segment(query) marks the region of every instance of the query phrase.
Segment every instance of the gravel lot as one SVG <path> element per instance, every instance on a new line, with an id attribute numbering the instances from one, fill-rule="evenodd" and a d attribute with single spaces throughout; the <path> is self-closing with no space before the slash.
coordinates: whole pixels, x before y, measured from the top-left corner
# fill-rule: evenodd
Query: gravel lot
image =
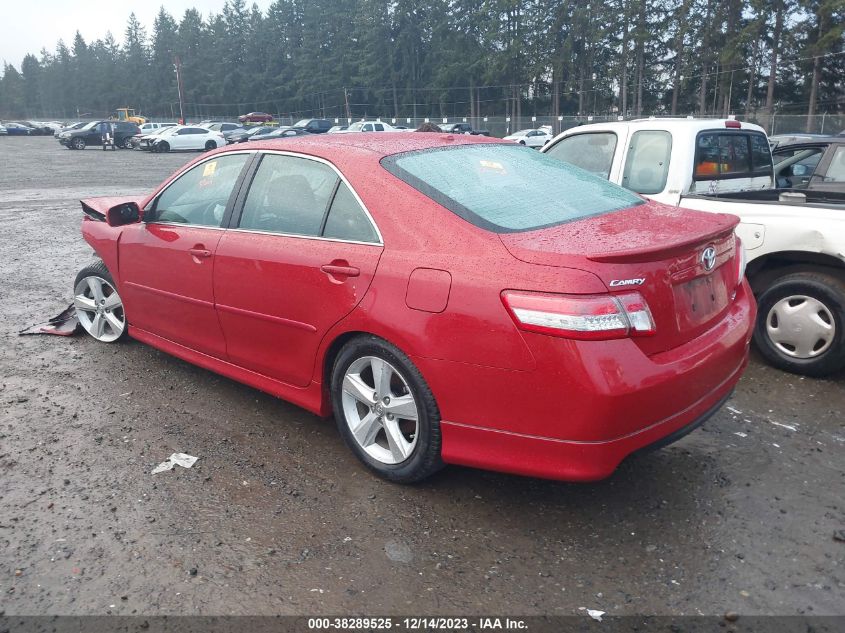
<path id="1" fill-rule="evenodd" d="M 845 614 L 845 543 L 834 540 L 834 532 L 845 529 L 845 375 L 826 380 L 804 379 L 774 370 L 754 358 L 733 399 L 707 425 L 671 447 L 627 461 L 612 478 L 598 484 L 572 485 L 451 467 L 420 486 L 402 487 L 379 481 L 362 469 L 329 423 L 293 406 L 133 342 L 111 347 L 85 337 L 18 337 L 16 331 L 52 316 L 69 302 L 75 272 L 92 258 L 79 233 L 79 197 L 145 193 L 194 155 L 66 150 L 51 138 L 0 138 L 0 253 L 4 280 L 0 320 L 0 611 L 8 614 L 300 614 L 304 613 L 413 614 L 488 613 L 576 615 L 582 606 L 617 614 Z M 149 471 L 176 450 L 200 457 L 195 466 L 153 476 Z"/>

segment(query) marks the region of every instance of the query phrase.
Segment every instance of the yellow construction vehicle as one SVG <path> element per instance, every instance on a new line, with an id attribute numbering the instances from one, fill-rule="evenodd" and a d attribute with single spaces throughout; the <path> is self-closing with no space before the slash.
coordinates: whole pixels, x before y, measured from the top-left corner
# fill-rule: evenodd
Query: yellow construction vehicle
<path id="1" fill-rule="evenodd" d="M 117 121 L 126 121 L 141 125 L 147 122 L 147 118 L 136 114 L 134 108 L 116 108 L 117 116 Z"/>

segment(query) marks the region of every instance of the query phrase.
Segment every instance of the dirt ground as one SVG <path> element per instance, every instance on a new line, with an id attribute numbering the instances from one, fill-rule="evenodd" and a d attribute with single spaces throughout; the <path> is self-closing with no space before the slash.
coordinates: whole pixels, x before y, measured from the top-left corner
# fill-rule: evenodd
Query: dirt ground
<path id="1" fill-rule="evenodd" d="M 826 380 L 804 379 L 772 369 L 755 357 L 730 403 L 698 431 L 666 449 L 627 461 L 612 478 L 597 484 L 564 484 L 452 467 L 421 485 L 407 488 L 382 482 L 366 472 L 342 443 L 333 425 L 286 403 L 133 342 L 108 346 L 87 337 L 18 337 L 17 331 L 57 313 L 71 298 L 73 277 L 93 256 L 79 234 L 81 196 L 145 193 L 194 155 L 66 150 L 51 138 L 0 138 L 0 261 L 4 277 L 0 319 L 0 611 L 8 614 L 423 614 L 490 613 L 574 615 L 583 607 L 619 614 L 845 614 L 845 544 L 833 538 L 845 525 L 845 375 Z M 175 451 L 200 457 L 193 468 L 152 475 L 151 469 Z"/>

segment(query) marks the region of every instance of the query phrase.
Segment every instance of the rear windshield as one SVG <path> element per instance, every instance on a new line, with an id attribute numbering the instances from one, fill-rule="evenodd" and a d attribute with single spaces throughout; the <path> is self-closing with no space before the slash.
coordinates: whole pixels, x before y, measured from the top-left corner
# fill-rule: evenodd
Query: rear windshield
<path id="1" fill-rule="evenodd" d="M 389 156 L 381 161 L 387 170 L 462 218 L 481 228 L 500 233 L 534 230 L 611 212 L 643 203 L 642 199 L 629 191 L 581 169 L 546 156 L 532 149 L 514 144 L 472 144 L 418 151 Z"/>

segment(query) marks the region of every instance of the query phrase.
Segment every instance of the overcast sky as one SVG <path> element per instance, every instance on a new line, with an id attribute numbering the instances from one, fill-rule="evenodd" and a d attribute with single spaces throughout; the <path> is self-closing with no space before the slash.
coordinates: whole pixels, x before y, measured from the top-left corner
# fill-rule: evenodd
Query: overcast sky
<path id="1" fill-rule="evenodd" d="M 4 6 L 0 20 L 0 60 L 13 64 L 19 71 L 22 59 L 28 52 L 38 56 L 42 48 L 54 53 L 58 40 L 62 38 L 69 48 L 78 29 L 87 43 L 103 37 L 110 30 L 116 41 L 122 44 L 124 32 L 129 15 L 133 11 L 150 36 L 155 16 L 162 5 L 178 22 L 186 9 L 193 7 L 199 10 L 205 19 L 208 14 L 221 12 L 225 0 L 169 0 L 133 2 L 123 2 L 119 0 L 31 0 L 13 5 L 12 0 L 1 0 Z M 260 0 L 256 3 L 263 11 L 270 5 L 270 0 Z M 247 6 L 252 7 L 252 0 L 247 0 Z"/>

